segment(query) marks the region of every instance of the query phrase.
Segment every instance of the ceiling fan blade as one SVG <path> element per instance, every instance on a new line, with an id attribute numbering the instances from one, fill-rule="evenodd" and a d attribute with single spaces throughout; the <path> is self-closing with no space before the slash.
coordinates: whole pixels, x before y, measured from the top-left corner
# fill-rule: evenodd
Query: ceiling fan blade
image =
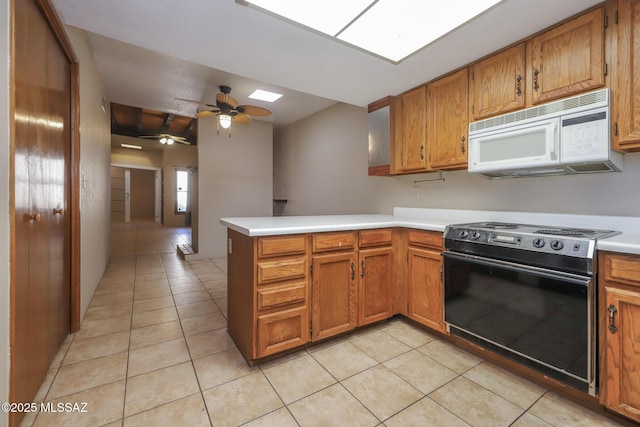
<path id="1" fill-rule="evenodd" d="M 191 145 L 191 141 L 190 143 L 188 140 L 181 138 L 183 139 L 176 139 L 175 141 L 179 143 L 187 145 Z"/>
<path id="2" fill-rule="evenodd" d="M 238 106 L 238 110 L 246 114 L 248 114 L 254 116 L 268 116 L 272 114 L 271 111 L 265 108 L 253 105 L 240 105 L 242 106 Z"/>
<path id="3" fill-rule="evenodd" d="M 248 114 L 239 112 L 233 116 L 233 122 L 235 123 L 244 124 L 249 123 L 251 122 L 251 118 Z"/>
<path id="4" fill-rule="evenodd" d="M 194 103 L 205 106 L 213 108 L 216 108 L 216 105 L 206 103 L 199 101 L 186 99 L 178 98 L 173 98 L 180 101 L 184 101 Z"/>
<path id="5" fill-rule="evenodd" d="M 216 96 L 216 100 L 220 103 L 228 105 L 233 109 L 235 109 L 238 105 L 238 103 L 234 98 L 227 94 L 223 93 L 218 93 Z"/>
<path id="6" fill-rule="evenodd" d="M 196 114 L 196 118 L 200 118 L 205 117 L 217 115 L 215 111 L 204 110 L 206 111 L 201 111 L 197 113 Z"/>

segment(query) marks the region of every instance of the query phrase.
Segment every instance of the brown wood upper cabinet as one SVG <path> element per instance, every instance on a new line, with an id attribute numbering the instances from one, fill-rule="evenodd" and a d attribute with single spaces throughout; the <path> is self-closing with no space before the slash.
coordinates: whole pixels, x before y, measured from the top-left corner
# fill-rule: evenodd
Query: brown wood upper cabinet
<path id="1" fill-rule="evenodd" d="M 604 86 L 605 65 L 604 56 L 604 8 L 598 8 L 539 35 L 531 39 L 531 85 L 532 104 L 538 104 L 546 102 Z"/>
<path id="2" fill-rule="evenodd" d="M 612 141 L 614 149 L 629 152 L 640 151 L 640 95 L 640 57 L 638 53 L 640 49 L 640 0 L 619 0 L 618 5 L 617 40 L 617 49 L 613 49 L 615 58 L 617 56 L 615 76 L 612 82 L 612 93 L 613 127 L 614 133 Z"/>
<path id="3" fill-rule="evenodd" d="M 427 91 L 426 86 L 422 86 L 401 95 L 401 104 L 398 109 L 398 118 L 396 140 L 396 173 L 400 173 L 408 171 L 423 171 L 427 169 L 426 150 L 427 102 L 426 97 Z"/>
<path id="4" fill-rule="evenodd" d="M 624 415 L 636 421 L 640 421 L 640 394 L 637 389 L 637 384 L 640 384 L 640 357 L 638 336 L 640 329 L 640 256 L 605 253 L 599 253 L 599 261 L 600 293 L 599 297 L 600 377 L 600 402 L 609 409 Z"/>
<path id="5" fill-rule="evenodd" d="M 525 43 L 520 44 L 489 57 L 471 66 L 470 71 L 470 85 L 471 121 L 477 121 L 492 116 L 502 114 L 525 107 L 525 87 L 526 83 L 525 68 Z"/>
<path id="6" fill-rule="evenodd" d="M 468 129 L 468 70 L 466 68 L 431 83 L 427 87 L 428 94 L 427 111 L 427 132 L 428 164 L 429 170 L 461 169 L 467 167 Z"/>

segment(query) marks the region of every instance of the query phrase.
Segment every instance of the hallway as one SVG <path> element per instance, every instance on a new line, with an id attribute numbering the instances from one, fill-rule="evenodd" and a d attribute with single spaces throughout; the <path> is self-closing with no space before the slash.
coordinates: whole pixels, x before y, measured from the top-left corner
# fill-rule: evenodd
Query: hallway
<path id="1" fill-rule="evenodd" d="M 226 331 L 226 259 L 210 259 L 186 262 L 176 256 L 175 245 L 191 241 L 189 228 L 165 228 L 152 223 L 114 224 L 112 235 L 112 257 L 77 334 L 68 337 L 53 363 L 36 401 L 79 404 L 84 413 L 46 412 L 28 415 L 21 425 L 28 426 L 268 426 L 486 426 L 614 426 L 618 424 L 456 348 L 404 320 L 395 319 L 251 368 L 247 366 Z"/>

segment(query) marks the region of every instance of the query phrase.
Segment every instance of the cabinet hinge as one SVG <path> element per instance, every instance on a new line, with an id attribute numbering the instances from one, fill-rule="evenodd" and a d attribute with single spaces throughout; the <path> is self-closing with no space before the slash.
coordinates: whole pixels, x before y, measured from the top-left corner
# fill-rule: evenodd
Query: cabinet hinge
<path id="1" fill-rule="evenodd" d="M 310 267 L 310 273 L 313 277 L 314 272 L 314 268 L 313 263 Z"/>
<path id="2" fill-rule="evenodd" d="M 310 324 L 310 328 L 309 332 L 312 337 L 313 335 L 313 326 L 314 325 Z"/>
<path id="3" fill-rule="evenodd" d="M 614 122 L 614 127 L 613 131 L 616 136 L 618 135 L 618 126 L 617 122 Z"/>
<path id="4" fill-rule="evenodd" d="M 617 9 L 614 14 L 614 21 L 617 25 L 619 21 L 618 11 Z"/>
<path id="5" fill-rule="evenodd" d="M 604 76 L 607 76 L 608 72 L 608 64 L 606 63 L 604 63 Z"/>
<path id="6" fill-rule="evenodd" d="M 604 18 L 604 27 L 605 29 L 608 28 L 608 15 L 605 15 Z"/>

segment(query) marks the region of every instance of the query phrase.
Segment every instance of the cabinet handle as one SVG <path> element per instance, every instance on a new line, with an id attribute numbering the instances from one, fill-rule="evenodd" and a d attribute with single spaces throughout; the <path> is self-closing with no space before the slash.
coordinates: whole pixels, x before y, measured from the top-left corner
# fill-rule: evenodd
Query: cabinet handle
<path id="1" fill-rule="evenodd" d="M 519 75 L 516 78 L 516 94 L 518 97 L 522 95 L 521 83 L 522 77 L 523 76 Z"/>
<path id="2" fill-rule="evenodd" d="M 424 160 L 424 145 L 421 145 L 420 148 L 420 159 L 423 160 Z"/>
<path id="3" fill-rule="evenodd" d="M 363 261 L 365 260 L 361 261 L 361 277 L 364 278 L 365 274 L 365 261 Z"/>
<path id="4" fill-rule="evenodd" d="M 465 136 L 462 136 L 461 139 L 461 144 L 460 148 L 462 153 L 464 154 L 466 150 L 465 147 L 465 143 L 466 139 Z"/>
<path id="5" fill-rule="evenodd" d="M 614 315 L 617 311 L 616 307 L 612 304 L 610 304 L 607 310 L 609 311 L 609 325 L 608 327 L 611 333 L 616 333 L 616 332 L 618 328 L 615 326 L 614 321 Z"/>
<path id="6" fill-rule="evenodd" d="M 351 280 L 354 280 L 355 278 L 355 265 L 352 261 L 351 266 Z"/>
<path id="7" fill-rule="evenodd" d="M 534 69 L 533 76 L 533 84 L 534 91 L 538 91 L 539 87 L 538 80 L 540 72 L 538 69 Z"/>
<path id="8" fill-rule="evenodd" d="M 53 213 L 54 217 L 56 215 L 62 215 L 63 213 L 63 208 L 58 208 L 60 209 L 55 208 L 53 209 Z"/>

